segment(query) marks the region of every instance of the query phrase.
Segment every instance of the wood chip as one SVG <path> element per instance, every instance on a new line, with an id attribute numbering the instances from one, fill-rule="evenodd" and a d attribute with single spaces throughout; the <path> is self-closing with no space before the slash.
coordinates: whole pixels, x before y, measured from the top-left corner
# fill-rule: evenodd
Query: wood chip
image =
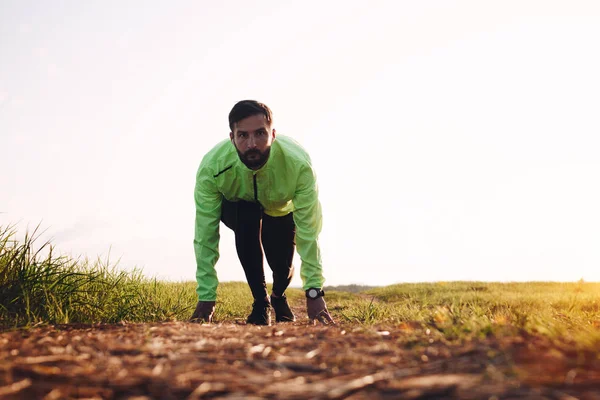
<path id="1" fill-rule="evenodd" d="M 11 395 L 18 393 L 25 389 L 29 388 L 32 384 L 32 380 L 28 378 L 27 378 L 20 381 L 10 384 L 6 386 L 0 387 L 0 396 L 4 396 Z"/>
<path id="2" fill-rule="evenodd" d="M 192 400 L 199 399 L 203 396 L 210 393 L 222 392 L 226 390 L 226 385 L 223 383 L 215 383 L 203 382 L 192 392 L 188 398 L 188 400 Z"/>
<path id="3" fill-rule="evenodd" d="M 77 356 L 60 354 L 54 354 L 56 355 L 51 355 L 30 357 L 26 357 L 17 361 L 27 364 L 39 364 L 51 362 L 62 361 L 75 361 L 86 360 L 92 357 L 88 354 L 82 354 Z"/>

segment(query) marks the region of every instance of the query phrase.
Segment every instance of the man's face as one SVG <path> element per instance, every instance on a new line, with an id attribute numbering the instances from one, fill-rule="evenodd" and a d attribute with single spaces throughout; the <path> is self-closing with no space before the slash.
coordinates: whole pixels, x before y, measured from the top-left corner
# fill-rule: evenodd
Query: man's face
<path id="1" fill-rule="evenodd" d="M 234 124 L 234 130 L 230 133 L 230 137 L 239 154 L 241 160 L 249 169 L 259 169 L 268 159 L 271 145 L 275 137 L 275 130 L 270 127 L 264 114 L 258 114 L 246 118 Z"/>

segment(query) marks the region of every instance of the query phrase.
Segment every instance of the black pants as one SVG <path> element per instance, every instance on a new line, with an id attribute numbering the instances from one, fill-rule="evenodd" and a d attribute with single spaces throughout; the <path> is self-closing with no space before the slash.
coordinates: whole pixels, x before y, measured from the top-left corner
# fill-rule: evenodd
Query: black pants
<path id="1" fill-rule="evenodd" d="M 223 199 L 222 204 L 221 220 L 228 227 L 234 231 L 237 252 L 255 301 L 262 301 L 267 295 L 266 284 L 263 263 L 263 248 L 268 263 L 273 273 L 273 293 L 277 296 L 282 296 L 290 283 L 295 269 L 292 264 L 295 246 L 295 226 L 292 213 L 282 217 L 272 217 L 264 213 L 258 204 L 244 201 L 232 202 Z"/>

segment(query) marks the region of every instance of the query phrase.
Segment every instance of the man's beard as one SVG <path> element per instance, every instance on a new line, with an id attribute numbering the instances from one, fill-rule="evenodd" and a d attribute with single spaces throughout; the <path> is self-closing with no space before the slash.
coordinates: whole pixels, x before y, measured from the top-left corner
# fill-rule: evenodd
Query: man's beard
<path id="1" fill-rule="evenodd" d="M 270 148 L 266 149 L 264 153 L 259 151 L 258 149 L 252 149 L 247 151 L 243 154 L 236 146 L 236 149 L 241 160 L 248 168 L 252 169 L 256 169 L 260 167 L 265 164 L 268 159 L 270 152 Z M 250 156 L 255 156 L 251 158 L 253 159 L 249 159 Z"/>

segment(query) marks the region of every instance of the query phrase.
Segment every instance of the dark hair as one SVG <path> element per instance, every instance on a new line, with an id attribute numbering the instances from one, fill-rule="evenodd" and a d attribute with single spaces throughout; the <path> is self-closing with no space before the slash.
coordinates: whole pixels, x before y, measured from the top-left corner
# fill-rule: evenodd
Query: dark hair
<path id="1" fill-rule="evenodd" d="M 270 126 L 272 122 L 272 113 L 268 106 L 262 103 L 258 102 L 254 100 L 242 100 L 235 104 L 229 114 L 229 125 L 232 132 L 233 130 L 234 124 L 246 118 L 251 116 L 260 114 L 265 115 L 267 121 Z"/>

